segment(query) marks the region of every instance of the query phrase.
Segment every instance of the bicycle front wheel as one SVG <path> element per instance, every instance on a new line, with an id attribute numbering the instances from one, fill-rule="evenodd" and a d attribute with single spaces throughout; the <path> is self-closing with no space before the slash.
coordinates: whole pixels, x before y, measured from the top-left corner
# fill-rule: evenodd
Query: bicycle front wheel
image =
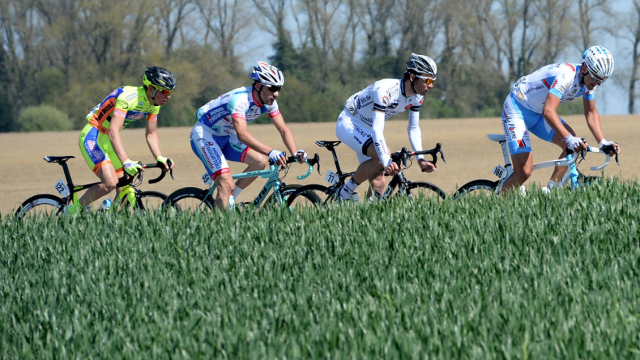
<path id="1" fill-rule="evenodd" d="M 154 191 L 144 191 L 137 194 L 136 199 L 136 206 L 137 210 L 141 210 L 154 211 L 160 208 L 165 200 L 167 199 L 167 195 L 163 193 Z"/>
<path id="2" fill-rule="evenodd" d="M 284 205 L 288 204 L 288 200 L 300 187 L 301 189 L 302 185 L 295 184 L 291 184 L 280 188 L 280 192 Z M 269 206 L 277 204 L 277 199 L 273 191 L 265 201 L 265 206 Z"/>
<path id="3" fill-rule="evenodd" d="M 456 198 L 472 196 L 477 196 L 475 197 L 484 196 L 490 196 L 494 195 L 497 187 L 499 183 L 498 181 L 480 180 L 474 180 L 460 187 L 456 193 Z"/>
<path id="4" fill-rule="evenodd" d="M 406 187 L 404 195 L 412 199 L 423 198 L 440 202 L 446 199 L 446 193 L 435 185 L 427 182 L 412 182 Z M 399 191 L 398 195 L 402 194 Z"/>
<path id="5" fill-rule="evenodd" d="M 301 186 L 294 191 L 287 199 L 287 205 L 291 208 L 311 208 L 325 205 L 333 200 L 330 188 L 322 185 L 313 184 L 309 185 Z"/>
<path id="6" fill-rule="evenodd" d="M 162 204 L 162 207 L 167 208 L 172 208 L 180 212 L 211 211 L 215 208 L 215 204 L 213 198 L 207 195 L 209 190 L 207 189 L 194 188 L 190 187 L 177 190 L 169 195 Z"/>
<path id="7" fill-rule="evenodd" d="M 26 218 L 34 218 L 40 216 L 47 216 L 52 214 L 59 215 L 62 211 L 65 205 L 61 198 L 48 194 L 39 194 L 32 197 L 23 202 L 15 213 L 15 216 L 21 219 Z"/>

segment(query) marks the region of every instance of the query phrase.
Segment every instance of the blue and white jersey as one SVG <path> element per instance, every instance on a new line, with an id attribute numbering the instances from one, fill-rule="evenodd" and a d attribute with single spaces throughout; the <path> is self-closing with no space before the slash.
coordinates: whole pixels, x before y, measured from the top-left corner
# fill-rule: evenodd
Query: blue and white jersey
<path id="1" fill-rule="evenodd" d="M 561 103 L 568 102 L 581 96 L 587 100 L 593 100 L 596 88 L 590 91 L 586 87 L 580 85 L 580 71 L 581 65 L 565 63 L 553 64 L 541 68 L 528 76 L 524 76 L 515 83 L 512 88 L 512 93 L 519 103 L 533 112 L 541 114 L 543 111 L 547 96 L 550 93 L 559 98 Z"/>
<path id="2" fill-rule="evenodd" d="M 232 120 L 233 116 L 244 119 L 249 123 L 265 112 L 272 118 L 276 117 L 280 112 L 276 101 L 271 105 L 258 105 L 261 103 L 253 96 L 252 87 L 243 87 L 228 92 L 209 102 L 198 110 L 197 115 L 198 122 L 211 129 L 214 135 L 219 136 L 229 136 L 235 132 Z"/>

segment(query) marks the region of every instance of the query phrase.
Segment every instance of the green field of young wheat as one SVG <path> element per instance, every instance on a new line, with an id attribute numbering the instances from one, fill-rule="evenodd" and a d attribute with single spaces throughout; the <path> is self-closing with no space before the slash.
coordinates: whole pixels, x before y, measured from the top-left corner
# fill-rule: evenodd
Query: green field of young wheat
<path id="1" fill-rule="evenodd" d="M 531 188 L 527 196 L 469 198 L 441 203 L 401 199 L 359 206 L 351 204 L 314 211 L 246 210 L 222 214 L 86 214 L 76 218 L 46 218 L 24 221 L 3 217 L 0 229 L 0 358 L 143 358 L 229 358 L 233 359 L 298 358 L 368 358 L 511 359 L 640 358 L 640 183 L 613 181 L 581 191 L 561 190 L 546 196 Z"/>

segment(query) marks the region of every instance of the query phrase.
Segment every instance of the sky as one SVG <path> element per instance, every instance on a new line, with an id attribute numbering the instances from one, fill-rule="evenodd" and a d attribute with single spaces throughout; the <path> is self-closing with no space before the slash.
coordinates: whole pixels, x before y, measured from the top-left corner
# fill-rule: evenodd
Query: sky
<path id="1" fill-rule="evenodd" d="M 596 90 L 596 106 L 600 114 L 605 115 L 624 115 L 628 114 L 628 102 L 627 89 L 611 79 L 606 82 Z M 268 58 L 274 54 L 273 43 L 276 38 L 264 30 L 253 34 L 238 49 L 239 53 L 243 54 L 244 65 L 249 73 L 256 61 L 264 61 L 268 62 Z M 609 50 L 614 54 L 615 65 L 615 69 L 618 70 L 618 75 L 625 69 L 630 68 L 630 62 L 628 50 L 629 43 L 605 34 L 603 42 L 595 45 L 603 46 Z M 621 13 L 630 12 L 632 9 L 632 0 L 612 0 L 610 3 L 616 12 Z M 558 59 L 559 62 L 579 63 L 581 59 L 582 53 L 576 53 L 575 57 L 564 59 Z M 615 56 L 620 53 L 619 49 L 626 49 L 626 53 L 623 52 L 624 56 Z M 291 29 L 295 29 L 295 24 L 291 22 L 292 23 L 285 25 Z"/>

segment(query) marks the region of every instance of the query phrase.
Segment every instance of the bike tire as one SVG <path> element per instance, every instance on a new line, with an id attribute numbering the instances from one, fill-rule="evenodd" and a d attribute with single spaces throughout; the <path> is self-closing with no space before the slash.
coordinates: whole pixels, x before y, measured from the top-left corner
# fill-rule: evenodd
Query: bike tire
<path id="1" fill-rule="evenodd" d="M 456 198 L 471 196 L 495 195 L 495 191 L 499 183 L 498 181 L 493 181 L 483 179 L 479 180 L 474 180 L 463 185 L 457 190 L 456 194 Z"/>
<path id="2" fill-rule="evenodd" d="M 167 195 L 163 193 L 155 191 L 144 191 L 137 194 L 136 199 L 136 209 L 143 211 L 154 211 L 159 209 L 167 198 Z"/>
<path id="3" fill-rule="evenodd" d="M 298 189 L 302 187 L 302 185 L 296 184 L 291 184 L 285 186 L 280 189 L 280 191 L 284 204 L 288 204 L 289 197 L 293 195 Z M 272 191 L 269 197 L 265 201 L 265 206 L 271 206 L 278 203 L 275 195 Z"/>
<path id="4" fill-rule="evenodd" d="M 65 205 L 62 199 L 54 195 L 48 194 L 40 194 L 31 197 L 24 201 L 16 211 L 14 215 L 20 219 L 27 217 L 35 217 L 39 215 L 43 215 L 46 216 L 52 213 L 59 215 L 62 211 Z"/>
<path id="5" fill-rule="evenodd" d="M 171 208 L 179 212 L 210 211 L 212 211 L 215 207 L 215 203 L 213 197 L 205 197 L 208 193 L 208 189 L 203 189 L 192 187 L 184 188 L 175 191 L 168 196 L 162 204 L 162 207 L 167 209 Z"/>
<path id="6" fill-rule="evenodd" d="M 287 200 L 287 206 L 290 208 L 313 208 L 325 205 L 329 202 L 333 201 L 333 197 L 330 193 L 330 189 L 329 187 L 317 184 L 300 186 L 296 191 L 289 196 Z"/>
<path id="7" fill-rule="evenodd" d="M 586 185 L 601 185 L 604 179 L 600 176 L 588 176 L 581 173 L 580 172 L 578 180 L 581 184 Z"/>
<path id="8" fill-rule="evenodd" d="M 426 182 L 411 182 L 405 190 L 405 195 L 410 198 L 415 199 L 421 197 L 433 200 L 440 201 L 444 201 L 447 196 L 445 192 L 434 184 Z M 402 195 L 399 191 L 396 195 Z"/>

